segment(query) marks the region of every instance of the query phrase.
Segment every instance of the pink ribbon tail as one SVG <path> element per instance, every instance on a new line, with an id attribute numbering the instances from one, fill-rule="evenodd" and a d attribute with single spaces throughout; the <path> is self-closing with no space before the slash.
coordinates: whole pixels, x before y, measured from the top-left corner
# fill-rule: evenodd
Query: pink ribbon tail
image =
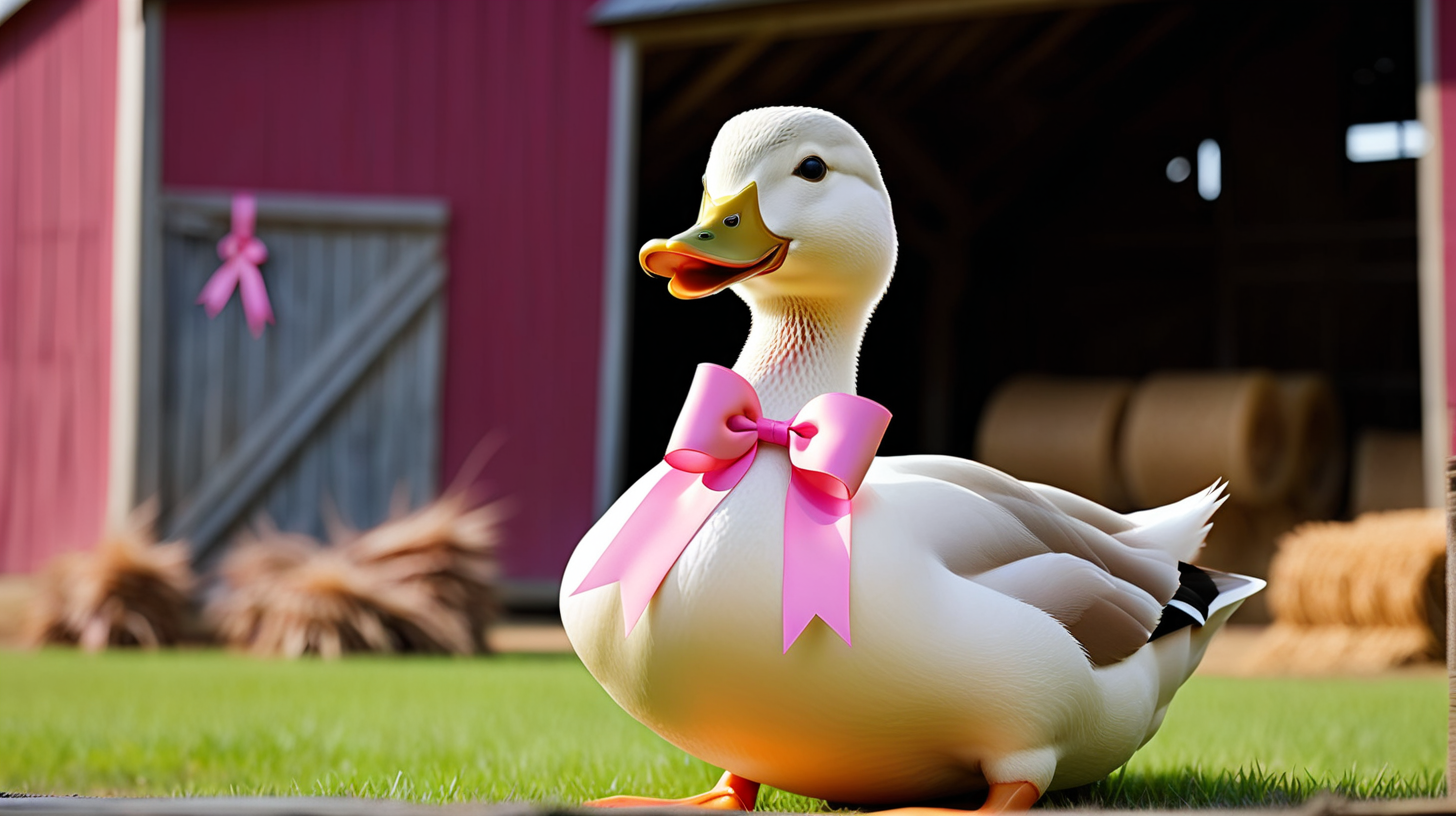
<path id="1" fill-rule="evenodd" d="M 664 460 L 651 473 L 657 475 L 655 483 L 572 595 L 618 582 L 626 636 L 630 635 L 669 571 L 710 515 L 746 473 L 754 458 L 754 449 L 725 470 L 702 474 L 675 469 Z"/>
<path id="2" fill-rule="evenodd" d="M 852 645 L 850 627 L 851 500 L 837 498 L 816 488 L 796 470 L 791 479 L 785 506 L 782 603 L 783 649 L 785 654 L 815 616 L 819 617 L 847 644 Z"/>
<path id="3" fill-rule="evenodd" d="M 243 267 L 239 280 L 240 297 L 250 331 L 255 338 L 261 337 L 265 323 L 274 324 L 274 317 L 265 285 L 260 270 L 254 265 L 245 261 L 238 261 Z"/>
<path id="4" fill-rule="evenodd" d="M 202 305 L 209 318 L 215 318 L 225 307 L 238 283 L 241 261 L 235 259 L 224 263 L 206 282 L 196 302 Z"/>

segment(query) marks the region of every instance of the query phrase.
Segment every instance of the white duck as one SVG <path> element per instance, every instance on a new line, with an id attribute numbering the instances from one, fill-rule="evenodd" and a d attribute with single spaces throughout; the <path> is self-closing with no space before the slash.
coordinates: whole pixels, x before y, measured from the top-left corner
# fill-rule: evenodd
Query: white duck
<path id="1" fill-rule="evenodd" d="M 630 488 L 582 539 L 564 574 L 560 608 L 567 634 L 586 667 L 624 709 L 674 745 L 728 771 L 717 789 L 676 803 L 752 810 L 759 782 L 812 797 L 863 804 L 921 802 L 989 791 L 986 810 L 1025 809 L 1047 790 L 1090 783 L 1118 768 L 1157 731 L 1174 692 L 1195 669 L 1212 634 L 1262 581 L 1212 573 L 1219 590 L 1201 626 L 1189 626 L 1148 641 L 1180 583 L 1179 562 L 1193 558 L 1222 499 L 1219 485 L 1168 507 L 1124 515 L 1059 489 L 1019 481 L 976 462 L 940 456 L 878 457 L 854 498 L 850 601 L 852 647 L 818 619 L 784 652 L 780 624 L 785 495 L 791 473 L 785 449 L 763 444 L 751 468 L 686 547 L 627 637 L 616 584 L 575 592 L 650 487 L 647 478 Z M 651 241 L 641 253 L 647 271 L 669 277 L 673 295 L 694 299 L 731 287 L 753 313 L 749 338 L 734 369 L 758 391 L 765 416 L 787 419 L 820 393 L 854 393 L 858 350 L 872 310 L 889 284 L 897 246 L 890 201 L 871 150 L 855 130 L 835 115 L 809 108 L 765 108 L 740 114 L 722 127 L 709 156 L 699 224 L 670 241 Z M 615 796 L 596 805 L 645 805 L 661 801 Z"/>

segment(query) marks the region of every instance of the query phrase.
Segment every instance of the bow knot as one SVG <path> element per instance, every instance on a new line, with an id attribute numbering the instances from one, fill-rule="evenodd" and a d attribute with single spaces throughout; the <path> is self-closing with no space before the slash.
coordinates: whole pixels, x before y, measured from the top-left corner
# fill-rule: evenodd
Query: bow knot
<path id="1" fill-rule="evenodd" d="M 781 421 L 760 417 L 753 425 L 752 429 L 756 432 L 758 440 L 783 447 L 788 447 L 790 442 L 790 423 L 786 421 Z M 735 417 L 734 421 L 730 421 L 731 425 L 737 427 L 740 423 L 736 422 L 739 418 Z"/>
<path id="2" fill-rule="evenodd" d="M 230 232 L 220 240 L 217 249 L 220 259 L 230 261 L 236 258 L 244 260 L 256 266 L 265 262 L 268 256 L 266 246 L 257 238 L 250 234 L 240 234 L 236 232 Z"/>
<path id="3" fill-rule="evenodd" d="M 814 617 L 819 617 L 850 644 L 849 601 L 850 516 L 852 500 L 868 470 L 890 418 L 889 411 L 869 399 L 835 392 L 814 398 L 789 421 L 765 418 L 753 386 L 728 368 L 704 363 L 699 368 L 671 437 L 667 454 L 651 475 L 653 486 L 572 595 L 618 581 L 626 630 L 629 635 L 665 576 L 710 514 L 747 473 L 761 441 L 787 448 L 792 472 L 785 504 L 782 601 L 783 645 L 785 653 Z"/>

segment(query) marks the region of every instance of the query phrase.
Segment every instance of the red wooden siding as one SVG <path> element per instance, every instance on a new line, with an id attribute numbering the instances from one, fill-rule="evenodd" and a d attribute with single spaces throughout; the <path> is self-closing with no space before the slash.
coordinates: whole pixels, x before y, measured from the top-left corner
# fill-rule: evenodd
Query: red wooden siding
<path id="1" fill-rule="evenodd" d="M 448 482 L 479 439 L 499 430 L 509 439 L 481 480 L 516 503 L 505 560 L 508 575 L 554 581 L 591 518 L 603 240 L 609 52 L 606 36 L 585 24 L 589 0 L 313 0 L 304 2 L 175 2 L 167 4 L 164 37 L 163 181 L 165 185 L 444 197 L 452 208 L 441 482 Z"/>
<path id="2" fill-rule="evenodd" d="M 33 0 L 0 27 L 0 572 L 29 572 L 58 552 L 91 546 L 102 529 L 106 500 L 111 313 L 110 302 L 118 12 L 114 0 Z"/>

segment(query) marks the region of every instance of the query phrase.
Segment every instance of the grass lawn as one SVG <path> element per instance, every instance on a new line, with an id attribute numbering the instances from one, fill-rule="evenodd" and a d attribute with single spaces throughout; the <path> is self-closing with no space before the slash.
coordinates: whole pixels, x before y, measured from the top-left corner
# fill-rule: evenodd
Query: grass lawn
<path id="1" fill-rule="evenodd" d="M 115 653 L 92 657 L 68 651 L 0 652 L 0 791 L 108 795 L 352 795 L 434 802 L 511 799 L 572 804 L 616 792 L 678 797 L 707 788 L 719 773 L 664 742 L 618 709 L 573 656 L 510 656 L 470 660 L 361 658 L 332 663 L 263 661 L 216 652 Z M 1179 695 L 1160 734 L 1119 774 L 1089 789 L 1050 797 L 1050 806 L 1179 807 L 1291 802 L 1326 787 L 1361 796 L 1433 796 L 1444 791 L 1446 685 L 1443 678 L 1378 680 L 1246 680 L 1196 677 Z M 820 810 L 824 803 L 766 789 L 759 806 L 766 810 Z"/>

